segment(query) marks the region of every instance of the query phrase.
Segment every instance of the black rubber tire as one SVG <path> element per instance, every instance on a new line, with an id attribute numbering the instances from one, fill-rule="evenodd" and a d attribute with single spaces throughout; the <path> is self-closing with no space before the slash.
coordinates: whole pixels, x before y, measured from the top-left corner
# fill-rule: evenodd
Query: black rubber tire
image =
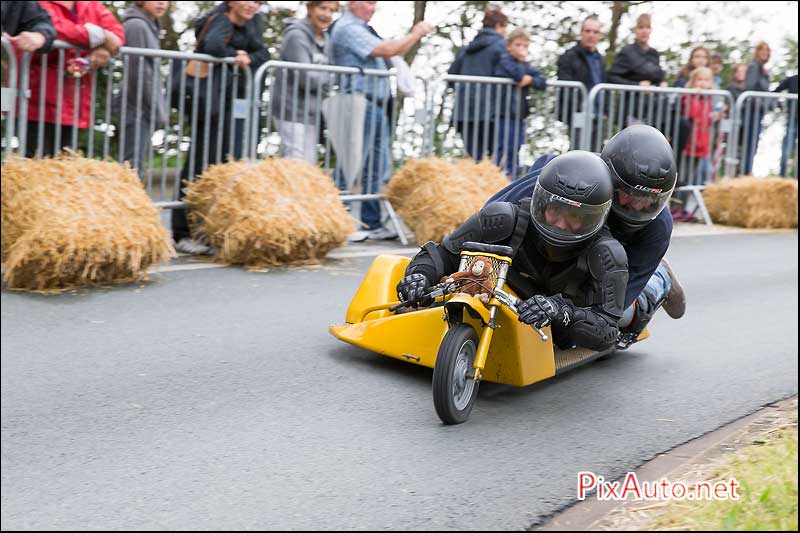
<path id="1" fill-rule="evenodd" d="M 438 416 L 446 424 L 459 424 L 465 422 L 469 417 L 477 397 L 479 382 L 475 382 L 470 378 L 465 378 L 466 384 L 462 392 L 468 394 L 468 398 L 461 396 L 457 406 L 455 389 L 458 384 L 454 374 L 459 364 L 459 371 L 464 370 L 472 371 L 474 359 L 478 345 L 478 335 L 471 326 L 464 324 L 458 324 L 451 327 L 444 337 L 439 349 L 434 369 L 432 386 L 434 406 Z M 466 360 L 459 361 L 461 353 Z M 471 386 L 471 391 L 467 390 Z"/>

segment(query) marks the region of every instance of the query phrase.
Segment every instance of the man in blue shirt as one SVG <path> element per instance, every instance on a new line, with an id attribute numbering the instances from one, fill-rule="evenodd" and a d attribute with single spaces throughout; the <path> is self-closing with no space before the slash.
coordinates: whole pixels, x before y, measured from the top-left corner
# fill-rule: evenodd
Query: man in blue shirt
<path id="1" fill-rule="evenodd" d="M 625 349 L 634 342 L 660 306 L 673 318 L 680 318 L 685 313 L 685 297 L 681 286 L 664 257 L 669 245 L 673 223 L 670 211 L 666 208 L 677 178 L 676 166 L 672 149 L 662 134 L 654 128 L 644 125 L 635 125 L 622 130 L 607 143 L 601 155 L 609 167 L 615 186 L 612 208 L 607 224 L 612 234 L 624 247 L 628 258 L 628 273 L 623 316 L 619 323 L 621 333 L 618 346 Z M 515 202 L 532 194 L 541 171 L 556 155 L 548 154 L 536 160 L 526 176 L 496 193 L 487 203 L 504 202 Z"/>
<path id="2" fill-rule="evenodd" d="M 408 35 L 394 40 L 383 40 L 368 23 L 376 11 L 376 1 L 350 1 L 346 12 L 331 28 L 332 57 L 334 65 L 388 71 L 390 57 L 403 55 L 433 29 L 431 25 L 423 21 L 416 24 Z M 378 192 L 391 175 L 390 140 L 390 89 L 388 77 L 353 74 L 340 76 L 342 92 L 362 93 L 367 100 L 364 128 L 364 162 L 362 174 L 363 193 Z M 351 238 L 351 242 L 369 238 L 378 240 L 396 238 L 397 234 L 392 229 L 382 227 L 380 202 L 372 200 L 361 202 L 361 219 L 366 228 L 366 232 L 357 232 Z"/>

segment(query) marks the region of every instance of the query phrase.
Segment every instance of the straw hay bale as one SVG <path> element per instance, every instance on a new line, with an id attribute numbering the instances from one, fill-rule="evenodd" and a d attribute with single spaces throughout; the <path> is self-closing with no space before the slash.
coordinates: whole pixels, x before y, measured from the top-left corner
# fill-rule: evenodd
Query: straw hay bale
<path id="1" fill-rule="evenodd" d="M 34 160 L 10 160 L 3 166 L 0 197 L 2 205 L 2 253 L 5 270 L 4 278 L 9 288 L 43 291 L 56 291 L 81 285 L 129 282 L 146 278 L 146 270 L 152 264 L 161 262 L 175 255 L 167 232 L 160 222 L 159 212 L 146 193 L 137 175 L 128 166 L 66 155 L 52 159 Z"/>
<path id="2" fill-rule="evenodd" d="M 437 158 L 410 161 L 392 177 L 386 188 L 386 195 L 402 219 L 414 233 L 417 242 L 421 243 L 429 240 L 440 241 L 482 207 L 489 197 L 509 183 L 505 174 L 488 160 L 477 163 L 469 159 L 462 159 L 453 163 Z"/>
<path id="3" fill-rule="evenodd" d="M 317 261 L 334 248 L 341 246 L 352 231 L 353 221 L 339 198 L 339 192 L 330 178 L 318 168 L 302 161 L 273 158 L 255 162 L 233 162 L 212 166 L 187 188 L 186 201 L 190 208 L 188 220 L 195 238 L 206 239 L 218 249 L 216 259 L 228 263 L 256 267 L 292 263 L 305 263 Z"/>
<path id="4" fill-rule="evenodd" d="M 703 193 L 704 200 L 712 220 L 720 224 L 750 228 L 798 228 L 798 184 L 796 180 L 777 177 L 762 178 L 746 177 L 739 178 L 724 180 L 707 186 Z"/>

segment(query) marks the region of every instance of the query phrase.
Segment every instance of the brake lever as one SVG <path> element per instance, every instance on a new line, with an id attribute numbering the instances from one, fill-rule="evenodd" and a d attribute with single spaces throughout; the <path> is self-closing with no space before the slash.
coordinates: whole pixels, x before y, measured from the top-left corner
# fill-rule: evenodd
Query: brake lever
<path id="1" fill-rule="evenodd" d="M 408 300 L 397 304 L 388 308 L 389 312 L 393 312 L 400 308 L 405 307 L 411 306 L 415 304 L 421 300 L 426 298 L 430 298 L 434 299 L 445 294 L 444 286 L 440 284 L 433 287 L 431 291 L 421 296 L 420 298 L 412 300 Z"/>
<path id="2" fill-rule="evenodd" d="M 514 313 L 518 315 L 518 307 L 522 304 L 522 300 L 512 297 L 508 295 L 510 301 L 507 305 Z M 542 329 L 531 323 L 531 326 L 538 334 L 543 342 L 547 342 L 549 338 Z"/>

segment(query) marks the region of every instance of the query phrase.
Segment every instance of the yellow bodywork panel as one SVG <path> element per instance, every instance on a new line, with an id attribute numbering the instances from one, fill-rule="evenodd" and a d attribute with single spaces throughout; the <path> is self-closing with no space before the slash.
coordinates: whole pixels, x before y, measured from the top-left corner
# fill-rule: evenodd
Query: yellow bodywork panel
<path id="1" fill-rule="evenodd" d="M 388 311 L 388 307 L 397 303 L 396 286 L 403 276 L 410 259 L 402 256 L 380 255 L 373 262 L 350 305 L 346 314 L 347 325 L 331 326 L 329 331 L 338 339 L 384 355 L 430 368 L 434 367 L 439 347 L 449 327 L 445 317 L 446 312 L 454 319 L 461 313 L 461 321 L 474 327 L 480 339 L 481 329 L 490 319 L 489 309 L 480 301 L 468 295 L 457 295 L 448 299 L 445 305 L 399 314 Z M 554 376 L 557 371 L 552 341 L 543 341 L 531 327 L 518 321 L 516 314 L 500 306 L 496 318 L 496 326 L 482 374 L 483 380 L 518 386 L 525 386 Z M 646 329 L 638 339 L 643 340 L 649 336 Z M 551 338 L 550 327 L 543 330 Z M 514 294 L 507 286 L 504 291 Z"/>
<path id="2" fill-rule="evenodd" d="M 397 301 L 396 286 L 403 277 L 407 266 L 410 262 L 410 258 L 389 254 L 377 256 L 371 265 L 349 307 L 346 316 L 346 322 L 353 324 L 361 321 L 394 316 L 388 309 L 369 313 L 364 312 L 371 307 Z"/>
<path id="3" fill-rule="evenodd" d="M 392 314 L 384 318 L 379 318 L 357 323 L 330 327 L 330 332 L 339 339 L 363 348 L 388 356 L 433 368 L 441 341 L 449 326 L 443 319 L 444 309 L 440 307 L 397 315 Z"/>
<path id="4" fill-rule="evenodd" d="M 330 327 L 330 332 L 338 339 L 387 356 L 433 368 L 441 341 L 448 329 L 443 306 L 401 314 L 393 314 L 386 307 L 397 300 L 396 285 L 402 278 L 410 259 L 402 256 L 380 255 L 373 262 L 349 307 L 346 315 L 348 324 Z M 554 376 L 555 368 L 551 343 L 542 341 L 532 328 L 519 322 L 514 314 L 501 308 L 497 315 L 498 328 L 494 334 L 483 374 L 484 380 L 522 386 Z M 458 312 L 459 307 L 472 309 L 479 319 L 474 318 L 467 310 L 463 310 L 463 321 L 475 328 L 480 337 L 480 327 L 489 320 L 489 311 L 482 302 L 470 296 L 456 295 L 446 302 L 450 313 Z M 384 309 L 369 311 L 376 307 Z"/>

